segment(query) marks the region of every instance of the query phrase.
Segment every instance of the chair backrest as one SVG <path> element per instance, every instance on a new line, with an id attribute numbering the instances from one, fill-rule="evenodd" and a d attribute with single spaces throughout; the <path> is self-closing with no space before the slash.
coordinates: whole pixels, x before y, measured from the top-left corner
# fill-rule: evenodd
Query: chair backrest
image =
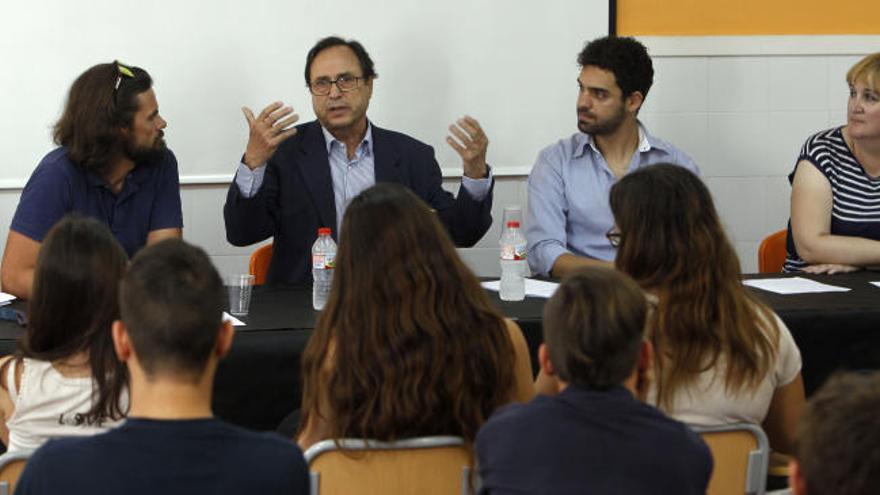
<path id="1" fill-rule="evenodd" d="M 28 458 L 32 455 L 33 450 L 21 450 L 17 451 L 8 452 L 0 456 L 0 495 L 8 495 L 14 492 L 17 482 L 24 468 Z"/>
<path id="2" fill-rule="evenodd" d="M 769 443 L 765 433 L 759 426 L 748 423 L 735 424 L 709 427 L 693 427 L 694 431 L 699 433 L 710 449 L 714 460 L 714 467 L 706 495 L 763 495 L 765 491 L 769 454 Z"/>
<path id="3" fill-rule="evenodd" d="M 310 447 L 304 454 L 310 470 L 311 495 L 331 495 L 357 493 L 361 495 L 383 494 L 388 495 L 418 493 L 422 495 L 462 493 L 467 494 L 475 492 L 478 484 L 476 475 L 471 479 L 472 456 L 460 437 L 437 436 L 413 438 L 392 442 L 365 441 L 354 439 L 343 439 L 339 441 L 342 451 L 333 440 L 324 440 Z"/>
<path id="4" fill-rule="evenodd" d="M 261 285 L 265 283 L 266 278 L 271 260 L 273 255 L 273 243 L 268 243 L 258 248 L 251 254 L 249 265 L 249 273 L 254 276 L 254 285 Z"/>
<path id="5" fill-rule="evenodd" d="M 777 273 L 781 272 L 785 261 L 787 252 L 786 250 L 787 230 L 781 230 L 769 235 L 763 239 L 759 246 L 758 253 L 758 264 L 760 273 Z"/>

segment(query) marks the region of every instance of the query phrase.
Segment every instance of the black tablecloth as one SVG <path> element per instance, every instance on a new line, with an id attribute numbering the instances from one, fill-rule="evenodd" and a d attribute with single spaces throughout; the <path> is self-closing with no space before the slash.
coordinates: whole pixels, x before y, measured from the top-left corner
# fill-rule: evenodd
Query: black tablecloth
<path id="1" fill-rule="evenodd" d="M 240 318 L 247 326 L 237 327 L 230 353 L 218 366 L 214 387 L 213 410 L 218 417 L 239 425 L 262 430 L 273 430 L 284 417 L 299 406 L 301 397 L 300 358 L 314 327 L 318 313 L 312 309 L 311 291 L 303 289 L 287 289 L 256 286 L 253 293 L 249 315 Z M 534 357 L 541 342 L 541 313 L 545 300 L 533 298 L 520 302 L 505 302 L 498 299 L 497 293 L 489 292 L 499 309 L 505 314 L 518 321 L 523 330 L 533 358 L 533 367 L 536 372 L 537 362 Z M 0 327 L 0 356 L 14 351 L 17 339 L 24 329 L 11 322 L 1 322 Z M 13 303 L 18 309 L 24 309 L 24 302 Z"/>
<path id="2" fill-rule="evenodd" d="M 301 394 L 300 357 L 313 328 L 318 313 L 311 309 L 311 294 L 308 290 L 255 287 L 250 315 L 241 319 L 248 325 L 238 328 L 230 354 L 220 364 L 215 382 L 213 407 L 217 416 L 233 423 L 256 429 L 273 429 L 284 416 L 299 406 Z M 880 369 L 880 288 L 869 285 L 869 281 L 880 281 L 880 272 L 863 272 L 830 276 L 808 276 L 818 281 L 851 288 L 850 292 L 789 295 L 785 296 L 758 290 L 754 291 L 776 311 L 789 327 L 801 351 L 804 363 L 803 374 L 808 396 L 836 369 Z M 501 301 L 495 292 L 488 293 L 502 313 L 518 321 L 531 350 L 533 369 L 537 368 L 536 353 L 542 339 L 541 314 L 545 300 L 536 298 L 514 303 Z M 22 329 L 13 323 L 3 322 L 0 326 L 0 355 L 11 352 Z M 761 276 L 750 276 L 746 278 L 766 278 Z"/>
<path id="3" fill-rule="evenodd" d="M 301 396 L 300 357 L 314 326 L 318 313 L 311 308 L 311 292 L 303 289 L 286 289 L 255 287 L 249 315 L 240 319 L 248 325 L 237 329 L 231 352 L 219 365 L 215 382 L 213 408 L 219 417 L 234 423 L 258 429 L 274 429 L 284 416 L 299 407 Z M 545 299 L 529 298 L 521 302 L 504 302 L 493 292 L 489 292 L 497 307 L 505 314 L 518 321 L 523 330 L 533 358 L 533 370 L 537 370 L 537 349 L 541 342 L 541 314 Z"/>
<path id="4" fill-rule="evenodd" d="M 765 302 L 776 311 L 789 328 L 802 354 L 803 366 L 802 372 L 807 396 L 811 395 L 836 369 L 880 369 L 880 289 L 869 282 L 880 281 L 880 273 L 873 271 L 860 271 L 848 274 L 822 275 L 800 275 L 805 278 L 840 287 L 851 288 L 849 292 L 835 292 L 785 295 L 754 289 L 755 293 Z M 749 275 L 746 279 L 787 277 L 790 275 Z"/>

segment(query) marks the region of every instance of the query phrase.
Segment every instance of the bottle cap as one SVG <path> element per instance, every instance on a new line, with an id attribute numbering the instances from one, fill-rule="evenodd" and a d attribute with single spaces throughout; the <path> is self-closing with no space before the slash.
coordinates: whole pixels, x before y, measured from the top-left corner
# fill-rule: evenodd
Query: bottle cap
<path id="1" fill-rule="evenodd" d="M 318 229 L 318 235 L 331 235 L 332 231 L 330 228 L 324 227 L 322 227 Z"/>
<path id="2" fill-rule="evenodd" d="M 508 221 L 507 226 L 507 228 L 520 228 L 520 222 L 518 221 Z"/>

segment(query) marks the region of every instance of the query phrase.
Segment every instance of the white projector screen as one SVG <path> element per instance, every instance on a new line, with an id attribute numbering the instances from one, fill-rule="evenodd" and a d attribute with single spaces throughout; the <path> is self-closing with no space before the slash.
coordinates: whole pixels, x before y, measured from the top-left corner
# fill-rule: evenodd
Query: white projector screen
<path id="1" fill-rule="evenodd" d="M 239 109 L 244 104 L 256 110 L 277 99 L 294 106 L 303 122 L 314 118 L 303 75 L 306 52 L 318 39 L 333 34 L 361 41 L 372 56 L 378 73 L 368 116 L 379 126 L 405 132 L 434 146 L 445 175 L 461 175 L 460 159 L 444 142 L 448 125 L 466 112 L 480 120 L 490 139 L 489 160 L 498 175 L 527 173 L 539 149 L 575 130 L 576 56 L 586 40 L 608 34 L 608 0 L 557 0 L 550 2 L 484 0 L 409 1 L 305 0 L 83 0 L 31 0 L 27 2 L 4 2 L 0 25 L 0 51 L 5 68 L 0 73 L 0 148 L 6 161 L 0 171 L 0 188 L 21 187 L 44 154 L 52 148 L 50 128 L 58 118 L 71 82 L 90 65 L 117 60 L 144 68 L 153 76 L 161 113 L 168 122 L 166 140 L 177 156 L 183 183 L 221 182 L 230 180 L 247 139 L 247 127 Z"/>

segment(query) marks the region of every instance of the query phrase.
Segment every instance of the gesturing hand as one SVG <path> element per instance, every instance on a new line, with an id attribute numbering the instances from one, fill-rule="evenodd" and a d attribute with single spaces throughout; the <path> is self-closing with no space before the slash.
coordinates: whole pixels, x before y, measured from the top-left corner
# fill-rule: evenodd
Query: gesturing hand
<path id="1" fill-rule="evenodd" d="M 463 163 L 464 175 L 476 179 L 487 177 L 486 155 L 489 141 L 477 120 L 467 115 L 449 126 L 449 131 L 456 137 L 447 136 L 446 141 L 462 158 Z"/>
<path id="2" fill-rule="evenodd" d="M 249 127 L 249 137 L 244 157 L 244 163 L 251 169 L 261 166 L 272 156 L 277 148 L 282 142 L 296 133 L 296 128 L 289 127 L 299 119 L 292 107 L 284 106 L 282 102 L 278 101 L 267 106 L 255 117 L 251 109 L 245 106 L 241 108 Z"/>

